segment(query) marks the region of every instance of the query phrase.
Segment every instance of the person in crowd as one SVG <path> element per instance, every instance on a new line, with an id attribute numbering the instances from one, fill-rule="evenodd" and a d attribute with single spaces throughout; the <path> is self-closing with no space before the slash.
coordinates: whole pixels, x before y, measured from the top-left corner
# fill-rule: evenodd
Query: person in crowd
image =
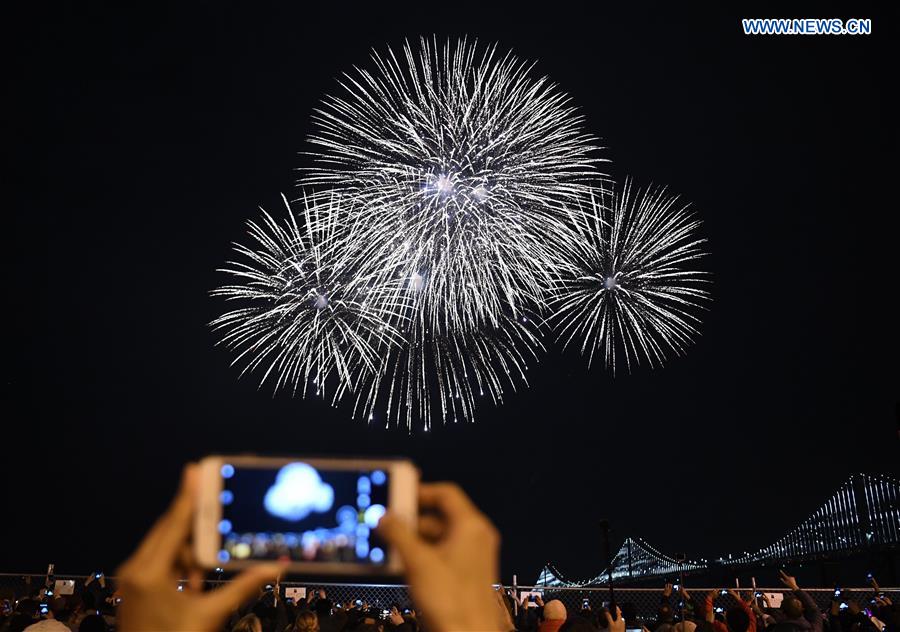
<path id="1" fill-rule="evenodd" d="M 50 601 L 47 616 L 25 628 L 25 632 L 73 632 L 67 623 L 72 616 L 72 612 L 66 599 L 58 597 Z"/>
<path id="2" fill-rule="evenodd" d="M 823 632 L 823 624 L 824 620 L 821 612 L 813 599 L 805 591 L 801 590 L 795 578 L 782 571 L 779 571 L 781 582 L 792 592 L 784 595 L 779 613 L 774 614 L 777 622 L 790 624 L 794 626 L 801 632 Z"/>
<path id="3" fill-rule="evenodd" d="M 102 615 L 96 614 L 91 614 L 82 619 L 78 627 L 78 632 L 109 632 L 109 626 L 106 620 Z"/>
<path id="4" fill-rule="evenodd" d="M 721 592 L 717 590 L 713 590 L 708 593 L 702 608 L 705 622 L 709 624 L 715 632 L 756 632 L 756 617 L 748 603 L 753 599 L 752 593 L 746 601 L 734 589 L 730 589 L 726 592 L 739 604 L 729 608 L 722 620 L 716 619 L 714 608 L 715 599 Z"/>
<path id="5" fill-rule="evenodd" d="M 655 622 L 652 625 L 652 632 L 673 632 L 674 620 L 674 612 L 671 602 L 671 598 L 673 591 L 673 584 L 666 582 L 663 589 L 660 604 L 657 610 Z"/>
<path id="6" fill-rule="evenodd" d="M 297 613 L 294 623 L 288 628 L 288 632 L 320 632 L 317 614 L 309 610 L 302 610 Z"/>
<path id="7" fill-rule="evenodd" d="M 259 617 L 255 613 L 250 613 L 239 619 L 231 629 L 231 632 L 263 632 L 262 623 Z"/>
<path id="8" fill-rule="evenodd" d="M 538 628 L 539 632 L 557 632 L 567 618 L 567 611 L 564 605 L 560 600 L 555 599 L 546 603 L 543 608 L 542 621 Z"/>

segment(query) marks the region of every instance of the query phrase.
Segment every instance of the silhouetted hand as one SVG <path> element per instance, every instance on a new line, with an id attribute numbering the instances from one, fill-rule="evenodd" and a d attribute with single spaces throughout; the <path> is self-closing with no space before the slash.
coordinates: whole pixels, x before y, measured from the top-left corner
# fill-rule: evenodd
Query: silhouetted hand
<path id="1" fill-rule="evenodd" d="M 794 591 L 800 590 L 799 586 L 796 581 L 795 577 L 789 575 L 782 570 L 779 571 L 780 579 L 785 586 L 791 590 Z"/>
<path id="2" fill-rule="evenodd" d="M 419 491 L 419 507 L 436 511 L 438 515 L 422 516 L 417 529 L 388 513 L 380 521 L 378 531 L 401 557 L 414 602 L 421 607 L 428 629 L 435 632 L 492 631 L 501 629 L 501 618 L 491 586 L 498 576 L 498 554 L 500 538 L 496 529 L 458 486 L 446 483 L 420 485 Z"/>
<path id="3" fill-rule="evenodd" d="M 122 599 L 117 615 L 119 632 L 147 631 L 152 632 L 212 632 L 220 630 L 228 615 L 256 593 L 260 585 L 275 578 L 284 568 L 283 564 L 261 564 L 246 571 L 223 587 L 211 593 L 199 593 L 203 575 L 201 569 L 195 564 L 188 542 L 196 506 L 197 492 L 197 467 L 192 464 L 185 467 L 180 491 L 169 508 L 148 533 L 130 558 L 118 569 L 119 587 Z M 194 590 L 178 591 L 177 586 L 182 573 L 186 573 Z"/>
<path id="4" fill-rule="evenodd" d="M 622 616 L 619 606 L 615 606 L 616 618 L 614 621 L 609 611 L 604 612 L 607 622 L 607 628 L 608 632 L 625 632 L 626 624 Z"/>
<path id="5" fill-rule="evenodd" d="M 390 612 L 389 618 L 391 622 L 394 626 L 399 626 L 404 623 L 404 619 L 399 611 L 396 606 L 392 606 Z"/>
<path id="6" fill-rule="evenodd" d="M 673 590 L 673 586 L 672 584 L 668 582 L 664 584 L 663 592 L 663 596 L 667 598 L 671 596 Z"/>

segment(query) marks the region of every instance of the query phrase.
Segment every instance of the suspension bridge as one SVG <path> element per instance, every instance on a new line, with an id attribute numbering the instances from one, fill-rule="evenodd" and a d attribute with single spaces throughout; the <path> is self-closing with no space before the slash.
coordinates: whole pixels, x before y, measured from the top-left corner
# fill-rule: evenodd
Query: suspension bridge
<path id="1" fill-rule="evenodd" d="M 660 551 L 642 539 L 628 537 L 613 558 L 609 567 L 590 579 L 579 581 L 568 580 L 549 562 L 542 570 L 535 585 L 549 587 L 577 587 L 607 584 L 611 575 L 613 581 L 624 579 L 641 579 L 695 573 L 717 567 L 746 567 L 774 563 L 786 564 L 885 548 L 900 546 L 900 481 L 890 476 L 878 474 L 852 474 L 828 500 L 799 525 L 771 544 L 755 551 L 724 555 L 716 559 L 677 559 Z"/>

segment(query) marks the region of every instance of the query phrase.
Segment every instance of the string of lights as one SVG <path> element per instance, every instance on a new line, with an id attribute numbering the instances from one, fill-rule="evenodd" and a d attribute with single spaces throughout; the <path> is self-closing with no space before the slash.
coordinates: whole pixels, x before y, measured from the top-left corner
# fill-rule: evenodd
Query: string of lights
<path id="1" fill-rule="evenodd" d="M 775 542 L 752 553 L 729 554 L 712 561 L 706 559 L 679 561 L 661 552 L 641 539 L 627 538 L 612 560 L 612 579 L 670 576 L 676 573 L 698 571 L 717 566 L 730 566 L 734 567 L 805 560 L 832 554 L 853 552 L 879 546 L 892 546 L 900 544 L 900 481 L 890 476 L 881 474 L 853 474 L 838 490 L 804 521 Z M 549 561 L 541 571 L 536 585 L 550 587 L 580 587 L 608 583 L 609 568 L 590 579 L 580 581 L 568 580 Z"/>

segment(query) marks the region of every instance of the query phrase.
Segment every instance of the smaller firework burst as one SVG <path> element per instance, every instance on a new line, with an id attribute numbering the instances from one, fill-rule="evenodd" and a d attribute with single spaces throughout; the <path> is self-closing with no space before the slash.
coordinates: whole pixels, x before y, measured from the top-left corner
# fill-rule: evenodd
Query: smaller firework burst
<path id="1" fill-rule="evenodd" d="M 706 240 L 697 234 L 701 223 L 688 208 L 660 187 L 634 191 L 627 179 L 624 187 L 609 200 L 595 194 L 579 222 L 580 251 L 568 272 L 560 277 L 554 287 L 550 319 L 565 346 L 577 343 L 590 364 L 596 355 L 602 355 L 605 365 L 615 373 L 617 353 L 623 353 L 628 371 L 643 360 L 652 366 L 661 365 L 670 354 L 681 355 L 698 334 L 698 313 L 709 298 L 707 273 L 695 267 L 704 255 L 703 246 Z"/>
<path id="2" fill-rule="evenodd" d="M 235 251 L 242 257 L 221 271 L 232 275 L 238 282 L 218 288 L 212 293 L 240 305 L 211 322 L 213 329 L 221 333 L 221 343 L 237 353 L 234 363 L 245 365 L 243 371 L 260 371 L 262 384 L 272 379 L 276 390 L 285 389 L 304 396 L 311 390 L 324 397 L 330 389 L 333 404 L 381 365 L 382 353 L 403 341 L 396 327 L 405 306 L 395 303 L 404 295 L 383 281 L 359 274 L 359 253 L 352 250 L 354 227 L 346 225 L 335 196 L 302 197 L 297 203 L 302 207 L 299 220 L 286 199 L 287 219 L 281 224 L 264 210 L 260 223 L 248 222 L 251 246 L 235 244 Z"/>

